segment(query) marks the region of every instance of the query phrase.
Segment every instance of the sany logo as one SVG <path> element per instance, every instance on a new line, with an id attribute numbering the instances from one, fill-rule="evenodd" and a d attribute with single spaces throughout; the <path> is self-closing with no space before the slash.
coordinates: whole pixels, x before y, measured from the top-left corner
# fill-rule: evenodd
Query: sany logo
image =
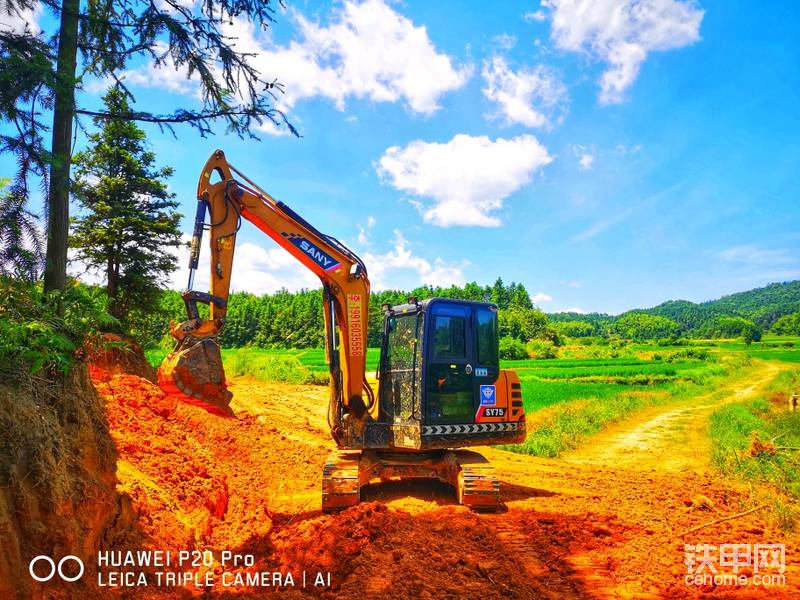
<path id="1" fill-rule="evenodd" d="M 57 567 L 53 559 L 45 555 L 40 555 L 33 558 L 29 565 L 29 573 L 32 578 L 39 582 L 46 582 L 51 580 L 57 572 L 60 578 L 66 582 L 72 582 L 76 581 L 82 577 L 84 573 L 84 565 L 81 559 L 73 555 L 69 555 L 65 556 L 58 562 Z M 77 575 L 71 576 L 66 575 L 63 570 L 64 566 L 69 561 L 75 562 L 78 567 L 78 571 Z M 49 573 L 45 576 L 40 576 L 35 573 L 35 565 L 40 562 L 44 562 L 49 564 Z"/>
<path id="2" fill-rule="evenodd" d="M 328 254 L 319 248 L 314 244 L 299 234 L 292 234 L 282 233 L 290 242 L 300 249 L 326 271 L 330 271 L 340 267 L 340 263 Z"/>
<path id="3" fill-rule="evenodd" d="M 481 385 L 480 387 L 481 405 L 494 405 L 496 401 L 496 389 L 494 385 Z"/>

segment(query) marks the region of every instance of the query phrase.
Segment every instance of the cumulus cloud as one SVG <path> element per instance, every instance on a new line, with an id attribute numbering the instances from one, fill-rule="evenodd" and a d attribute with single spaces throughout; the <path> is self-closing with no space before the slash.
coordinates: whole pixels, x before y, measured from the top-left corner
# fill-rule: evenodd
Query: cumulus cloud
<path id="1" fill-rule="evenodd" d="M 536 305 L 552 301 L 554 299 L 549 295 L 543 292 L 539 292 L 532 296 L 531 297 L 531 301 Z"/>
<path id="2" fill-rule="evenodd" d="M 500 225 L 500 219 L 492 213 L 502 208 L 504 199 L 528 183 L 536 172 L 553 160 L 545 148 L 533 135 L 523 135 L 508 139 L 500 138 L 492 140 L 486 136 L 472 136 L 459 133 L 447 143 L 439 143 L 416 140 L 403 147 L 395 146 L 387 149 L 376 165 L 379 176 L 395 188 L 433 202 L 416 204 L 426 222 L 443 227 L 458 225 L 492 227 Z"/>
<path id="3" fill-rule="evenodd" d="M 238 241 L 231 280 L 231 292 L 244 291 L 258 295 L 272 293 L 284 288 L 290 291 L 319 288 L 321 284 L 318 278 L 283 249 L 276 246 L 267 249 L 258 244 Z M 429 260 L 413 252 L 409 242 L 399 230 L 395 230 L 391 249 L 384 253 L 368 252 L 361 253 L 369 272 L 372 288 L 376 290 L 398 287 L 392 280 L 392 276 L 403 272 L 412 274 L 416 283 L 446 286 L 453 285 L 463 285 L 466 281 L 463 269 L 469 265 L 467 260 L 456 263 L 444 261 L 440 258 Z M 165 283 L 170 289 L 185 290 L 188 280 L 188 246 L 191 236 L 185 233 L 183 239 L 184 245 L 172 251 L 177 260 L 178 268 Z M 70 274 L 89 284 L 105 284 L 105 275 L 101 271 L 88 268 L 72 254 L 69 266 Z M 208 249 L 204 244 L 193 286 L 196 290 L 205 291 L 210 289 L 210 261 Z M 374 226 L 374 218 L 368 217 L 367 228 Z"/>
<path id="4" fill-rule="evenodd" d="M 592 168 L 595 158 L 593 150 L 582 145 L 572 145 L 571 147 L 574 154 L 578 160 L 578 164 L 581 170 L 588 170 Z"/>
<path id="5" fill-rule="evenodd" d="M 266 249 L 254 243 L 237 241 L 237 244 L 231 281 L 231 291 L 245 291 L 259 295 L 274 292 L 282 288 L 292 291 L 303 289 L 314 289 L 321 286 L 319 279 L 283 249 L 276 246 Z M 168 250 L 176 257 L 178 267 L 164 283 L 168 288 L 185 291 L 188 281 L 188 246 L 191 236 L 184 233 L 181 248 Z M 106 281 L 105 273 L 101 270 L 90 268 L 84 263 L 76 258 L 76 252 L 71 250 L 68 272 L 87 284 L 104 285 Z M 195 276 L 194 290 L 206 291 L 210 289 L 210 259 L 207 244 L 204 244 Z"/>
<path id="6" fill-rule="evenodd" d="M 586 53 L 607 63 L 608 67 L 600 79 L 600 103 L 607 104 L 621 102 L 627 89 L 633 84 L 648 53 L 685 47 L 700 39 L 699 30 L 705 12 L 692 0 L 542 0 L 542 6 L 547 9 L 551 24 L 551 35 L 554 42 L 560 49 Z"/>
<path id="7" fill-rule="evenodd" d="M 579 307 L 572 307 L 564 309 L 560 312 L 570 313 L 583 314 L 588 314 L 588 311 Z"/>
<path id="8" fill-rule="evenodd" d="M 359 98 L 377 102 L 403 102 L 413 113 L 430 114 L 438 109 L 441 96 L 464 85 L 471 76 L 471 66 L 457 66 L 448 54 L 437 51 L 424 26 L 417 26 L 410 20 L 394 10 L 383 0 L 367 0 L 363 2 L 345 1 L 340 10 L 335 11 L 327 25 L 309 20 L 296 9 L 287 13 L 297 26 L 298 36 L 285 45 L 276 44 L 268 31 L 264 31 L 244 19 L 237 18 L 223 26 L 224 33 L 234 39 L 237 51 L 251 53 L 250 63 L 266 78 L 276 78 L 284 87 L 286 93 L 276 95 L 276 107 L 288 112 L 300 101 L 317 97 L 327 98 L 343 111 L 349 98 Z M 128 82 L 151 87 L 159 87 L 175 93 L 196 94 L 197 82 L 186 80 L 186 72 L 168 64 L 157 70 L 150 65 L 124 73 Z M 272 134 L 285 133 L 285 129 L 268 123 L 260 130 Z"/>
<path id="9" fill-rule="evenodd" d="M 294 291 L 317 288 L 321 285 L 318 278 L 282 248 L 276 247 L 266 249 L 254 243 L 238 241 L 231 280 L 231 291 L 245 291 L 260 295 L 274 292 L 282 288 Z M 185 289 L 188 279 L 188 246 L 183 246 L 176 252 L 179 269 L 172 274 L 169 284 L 170 288 L 181 290 Z M 210 287 L 210 259 L 208 250 L 205 246 L 201 253 L 200 263 L 195 276 L 194 289 L 205 291 Z M 184 242 L 188 242 L 191 236 L 184 234 Z"/>
<path id="10" fill-rule="evenodd" d="M 529 127 L 541 127 L 550 125 L 553 119 L 561 120 L 568 98 L 566 88 L 552 70 L 544 65 L 538 65 L 532 68 L 513 71 L 502 57 L 496 56 L 483 63 L 482 75 L 486 86 L 482 90 L 484 96 L 498 105 L 498 112 L 495 116 L 504 119 L 508 124 L 520 123 Z"/>
<path id="11" fill-rule="evenodd" d="M 465 261 L 458 263 L 448 263 L 437 257 L 432 263 L 428 260 L 413 253 L 409 243 L 400 230 L 395 230 L 393 248 L 386 253 L 380 254 L 368 252 L 364 254 L 364 259 L 368 269 L 373 289 L 385 289 L 397 286 L 386 280 L 388 274 L 394 271 L 411 271 L 415 273 L 419 283 L 444 286 L 457 285 L 462 285 L 466 282 L 463 270 L 469 263 Z"/>

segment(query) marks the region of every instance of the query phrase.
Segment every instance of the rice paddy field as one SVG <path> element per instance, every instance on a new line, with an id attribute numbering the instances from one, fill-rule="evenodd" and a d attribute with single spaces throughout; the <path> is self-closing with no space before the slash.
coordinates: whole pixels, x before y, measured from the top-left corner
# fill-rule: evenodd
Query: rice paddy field
<path id="1" fill-rule="evenodd" d="M 657 404 L 686 401 L 700 394 L 712 393 L 728 379 L 745 376 L 755 360 L 800 363 L 800 338 L 768 338 L 748 346 L 739 341 L 709 340 L 692 340 L 688 345 L 670 346 L 624 343 L 609 347 L 590 347 L 592 356 L 588 357 L 586 346 L 568 345 L 560 349 L 560 359 L 502 361 L 501 367 L 516 370 L 522 382 L 523 399 L 527 415 L 529 435 L 524 443 L 508 448 L 515 451 L 545 456 L 556 456 L 579 445 L 609 424 L 623 419 L 633 412 Z M 228 376 L 250 375 L 263 380 L 324 384 L 327 380 L 327 368 L 323 349 L 244 349 L 223 349 L 223 359 Z M 369 348 L 367 355 L 368 376 L 376 371 L 380 349 Z M 162 350 L 150 350 L 147 355 L 151 363 L 157 365 L 166 353 Z"/>

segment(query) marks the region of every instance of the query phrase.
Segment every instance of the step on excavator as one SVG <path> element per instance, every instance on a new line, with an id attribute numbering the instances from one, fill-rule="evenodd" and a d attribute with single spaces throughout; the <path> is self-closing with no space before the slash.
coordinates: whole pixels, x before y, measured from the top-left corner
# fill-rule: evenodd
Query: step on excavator
<path id="1" fill-rule="evenodd" d="M 328 512 L 358 504 L 363 486 L 374 482 L 410 478 L 436 479 L 455 488 L 459 503 L 477 510 L 499 509 L 499 482 L 490 463 L 481 455 L 464 447 L 522 442 L 525 437 L 525 420 L 520 381 L 515 371 L 499 368 L 497 306 L 488 303 L 439 298 L 419 301 L 413 297 L 400 306 L 383 305 L 383 331 L 376 393 L 366 378 L 366 363 L 370 284 L 366 266 L 357 255 L 334 237 L 322 233 L 284 203 L 276 200 L 228 162 L 222 150 L 216 150 L 206 163 L 198 181 L 198 202 L 189 260 L 189 285 L 183 296 L 189 318 L 170 327 L 177 344 L 158 370 L 159 383 L 165 392 L 223 415 L 232 415 L 218 338 L 224 325 L 238 231 L 243 219 L 251 222 L 320 278 L 322 285 L 326 359 L 330 370 L 328 421 L 337 449 L 327 458 L 322 477 L 322 510 Z M 192 290 L 205 230 L 210 235 L 210 293 Z M 198 303 L 209 305 L 208 318 L 201 318 Z"/>

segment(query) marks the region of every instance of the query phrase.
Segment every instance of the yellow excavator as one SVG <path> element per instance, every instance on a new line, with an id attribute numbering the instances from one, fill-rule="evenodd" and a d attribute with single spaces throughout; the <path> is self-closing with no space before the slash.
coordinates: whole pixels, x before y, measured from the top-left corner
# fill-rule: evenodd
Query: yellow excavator
<path id="1" fill-rule="evenodd" d="M 198 204 L 190 250 L 188 290 L 183 295 L 189 319 L 170 328 L 178 344 L 159 369 L 159 383 L 166 392 L 224 415 L 232 415 L 218 338 L 224 325 L 238 231 L 243 218 L 251 222 L 320 278 L 322 284 L 326 357 L 330 372 L 328 422 L 337 447 L 325 464 L 322 481 L 322 509 L 327 512 L 358 504 L 363 485 L 398 478 L 430 478 L 454 486 L 460 503 L 482 511 L 499 508 L 499 482 L 486 458 L 463 447 L 521 442 L 525 437 L 525 419 L 520 382 L 516 372 L 499 368 L 497 306 L 488 303 L 438 298 L 419 301 L 413 297 L 400 306 L 383 305 L 383 331 L 376 393 L 365 377 L 370 288 L 366 266 L 356 254 L 335 238 L 320 232 L 283 202 L 277 201 L 229 163 L 221 150 L 215 151 L 205 165 L 198 182 Z M 211 284 L 209 293 L 192 290 L 203 234 L 207 229 L 210 239 Z M 201 318 L 197 303 L 209 304 L 209 319 Z"/>

